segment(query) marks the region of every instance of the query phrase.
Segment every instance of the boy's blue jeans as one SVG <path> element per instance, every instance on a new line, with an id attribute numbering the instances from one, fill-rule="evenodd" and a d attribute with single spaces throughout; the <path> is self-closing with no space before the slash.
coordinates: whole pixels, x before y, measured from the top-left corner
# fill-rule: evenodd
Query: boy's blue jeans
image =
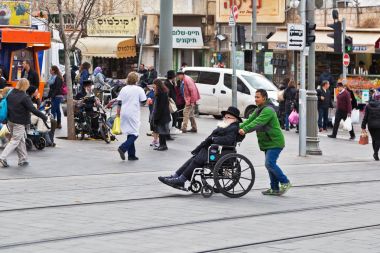
<path id="1" fill-rule="evenodd" d="M 121 144 L 120 148 L 124 153 L 127 152 L 128 152 L 128 156 L 129 158 L 136 157 L 135 152 L 136 154 L 135 146 L 135 142 L 138 137 L 138 136 L 133 135 L 129 135 L 128 134 L 127 139 L 124 143 Z"/>
<path id="2" fill-rule="evenodd" d="M 284 184 L 289 182 L 288 178 L 285 176 L 281 169 L 277 164 L 277 160 L 282 150 L 282 148 L 272 148 L 274 149 L 269 149 L 265 151 L 265 167 L 267 168 L 269 175 L 271 183 L 270 182 L 271 188 L 271 189 L 275 190 L 279 190 L 279 183 Z"/>

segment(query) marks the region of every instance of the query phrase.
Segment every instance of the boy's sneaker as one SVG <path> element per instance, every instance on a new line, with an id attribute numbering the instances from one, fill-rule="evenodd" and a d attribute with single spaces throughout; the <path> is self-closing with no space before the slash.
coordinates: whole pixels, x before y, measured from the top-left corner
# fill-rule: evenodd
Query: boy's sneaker
<path id="1" fill-rule="evenodd" d="M 9 167 L 9 166 L 6 160 L 2 159 L 0 159 L 0 163 L 5 169 L 5 167 Z"/>
<path id="2" fill-rule="evenodd" d="M 263 196 L 264 195 L 279 196 L 281 195 L 279 191 L 279 190 L 268 189 L 264 191 L 262 191 Z"/>
<path id="3" fill-rule="evenodd" d="M 290 182 L 284 184 L 280 184 L 280 195 L 282 195 L 286 193 L 292 186 Z"/>
<path id="4" fill-rule="evenodd" d="M 18 165 L 20 167 L 25 167 L 29 165 L 30 164 L 26 161 L 22 161 L 24 162 L 19 162 Z"/>

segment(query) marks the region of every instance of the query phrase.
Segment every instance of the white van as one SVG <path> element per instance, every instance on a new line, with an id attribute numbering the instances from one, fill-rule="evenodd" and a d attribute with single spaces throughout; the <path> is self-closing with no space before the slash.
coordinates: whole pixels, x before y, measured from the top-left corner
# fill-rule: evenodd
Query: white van
<path id="1" fill-rule="evenodd" d="M 220 68 L 198 67 L 187 67 L 183 69 L 185 74 L 191 77 L 195 81 L 201 96 L 199 103 L 199 112 L 202 114 L 207 114 L 212 115 L 216 118 L 220 118 L 221 111 L 226 110 L 232 103 L 232 91 L 231 89 L 232 69 Z M 265 89 L 268 93 L 269 99 L 278 107 L 277 96 L 278 89 L 273 83 L 263 76 L 259 74 L 247 71 L 237 70 L 237 101 L 241 116 L 247 118 L 256 108 L 254 96 L 257 89 Z"/>

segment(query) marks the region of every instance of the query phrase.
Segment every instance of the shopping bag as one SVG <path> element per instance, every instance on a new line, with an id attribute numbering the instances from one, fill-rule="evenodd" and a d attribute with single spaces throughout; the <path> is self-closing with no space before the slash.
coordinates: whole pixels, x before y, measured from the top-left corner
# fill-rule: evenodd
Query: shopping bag
<path id="1" fill-rule="evenodd" d="M 358 124 L 360 121 L 360 111 L 356 109 L 354 109 L 353 111 L 352 109 L 351 115 L 351 119 L 353 124 Z"/>
<path id="2" fill-rule="evenodd" d="M 367 145 L 369 142 L 369 141 L 367 133 L 362 133 L 360 136 L 359 140 L 359 144 L 363 145 Z"/>
<path id="3" fill-rule="evenodd" d="M 346 117 L 348 118 L 344 121 L 343 126 L 343 130 L 350 131 L 352 130 L 352 122 L 351 117 Z"/>
<path id="4" fill-rule="evenodd" d="M 298 125 L 299 121 L 299 115 L 296 110 L 293 110 L 289 116 L 289 123 L 293 125 Z"/>
<path id="5" fill-rule="evenodd" d="M 112 130 L 112 134 L 116 135 L 120 135 L 121 133 L 121 124 L 120 117 L 116 117 L 113 123 Z"/>
<path id="6" fill-rule="evenodd" d="M 0 138 L 4 138 L 8 136 L 7 135 L 11 134 L 10 133 L 8 128 L 6 124 L 2 124 L 2 126 L 0 132 Z"/>
<path id="7" fill-rule="evenodd" d="M 281 90 L 277 92 L 279 93 L 277 95 L 278 99 L 278 102 L 283 102 L 284 100 L 284 94 L 285 90 Z"/>

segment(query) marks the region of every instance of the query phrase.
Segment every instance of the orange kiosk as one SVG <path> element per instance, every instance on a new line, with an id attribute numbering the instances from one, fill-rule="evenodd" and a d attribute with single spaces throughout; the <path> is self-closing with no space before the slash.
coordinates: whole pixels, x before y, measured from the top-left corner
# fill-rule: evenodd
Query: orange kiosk
<path id="1" fill-rule="evenodd" d="M 40 96 L 43 94 L 44 84 L 41 80 L 40 62 L 39 61 L 38 52 L 49 49 L 51 45 L 51 36 L 50 32 L 40 31 L 32 29 L 1 28 L 0 28 L 0 66 L 3 70 L 3 75 L 12 86 L 15 86 L 17 82 L 21 77 L 22 67 L 22 62 L 27 60 L 31 63 L 31 67 L 36 71 L 40 78 L 39 89 Z"/>

